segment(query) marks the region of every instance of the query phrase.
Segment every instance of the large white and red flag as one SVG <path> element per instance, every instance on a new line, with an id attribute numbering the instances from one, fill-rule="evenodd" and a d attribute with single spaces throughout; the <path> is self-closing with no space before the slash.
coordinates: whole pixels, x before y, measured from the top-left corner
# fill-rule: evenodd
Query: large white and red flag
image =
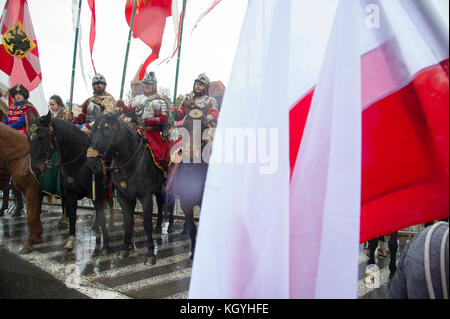
<path id="1" fill-rule="evenodd" d="M 5 5 L 0 22 L 0 29 L 2 40 L 0 44 L 0 82 L 9 88 L 13 86 L 18 82 L 25 86 L 30 93 L 30 100 L 41 114 L 46 112 L 47 108 L 41 84 L 42 78 L 42 74 L 39 59 L 39 55 L 37 42 L 32 23 L 31 18 L 26 0 L 8 0 Z"/>
<path id="2" fill-rule="evenodd" d="M 221 147 L 215 144 L 207 177 L 189 295 L 193 298 L 356 298 L 357 291 L 359 243 L 415 224 L 447 217 L 449 208 L 448 181 L 448 12 L 437 12 L 433 1 L 332 1 L 324 2 L 263 0 L 250 1 L 218 127 L 220 142 L 227 129 L 256 129 L 269 135 L 270 127 L 277 132 L 277 171 L 272 174 L 261 174 L 257 161 L 231 165 L 220 163 Z M 266 153 L 269 147 L 258 148 L 258 152 Z"/>

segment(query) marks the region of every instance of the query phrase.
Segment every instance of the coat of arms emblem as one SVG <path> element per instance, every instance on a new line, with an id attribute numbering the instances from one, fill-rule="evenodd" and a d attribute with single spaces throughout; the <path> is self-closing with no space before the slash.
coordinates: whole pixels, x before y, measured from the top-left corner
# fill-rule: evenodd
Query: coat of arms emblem
<path id="1" fill-rule="evenodd" d="M 26 33 L 25 30 L 20 21 L 7 30 L 2 37 L 2 41 L 5 49 L 7 53 L 16 58 L 23 58 L 31 51 L 36 47 L 36 45 L 33 40 L 30 39 Z"/>

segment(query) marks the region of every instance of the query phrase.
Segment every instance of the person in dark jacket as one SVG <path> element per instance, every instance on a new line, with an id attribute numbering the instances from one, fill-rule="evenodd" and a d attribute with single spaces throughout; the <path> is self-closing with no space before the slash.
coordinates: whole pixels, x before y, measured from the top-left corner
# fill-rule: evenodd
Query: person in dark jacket
<path id="1" fill-rule="evenodd" d="M 431 226 L 427 227 L 416 235 L 406 246 L 401 255 L 397 266 L 397 270 L 392 280 L 390 288 L 387 297 L 389 299 L 448 299 L 449 285 L 449 224 L 446 222 L 439 222 Z"/>

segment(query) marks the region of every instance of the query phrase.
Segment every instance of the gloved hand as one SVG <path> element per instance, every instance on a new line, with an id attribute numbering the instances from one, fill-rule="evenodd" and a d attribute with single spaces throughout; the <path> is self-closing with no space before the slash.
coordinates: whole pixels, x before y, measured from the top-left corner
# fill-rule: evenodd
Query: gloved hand
<path id="1" fill-rule="evenodd" d="M 158 118 L 152 117 L 154 118 L 149 118 L 145 119 L 145 125 L 148 126 L 155 126 L 160 124 L 160 122 L 159 118 Z"/>
<path id="2" fill-rule="evenodd" d="M 131 122 L 132 123 L 137 126 L 142 126 L 144 124 L 144 120 L 143 119 L 138 117 L 135 113 L 131 113 L 133 114 L 130 114 Z"/>
<path id="3" fill-rule="evenodd" d="M 120 109 L 126 108 L 125 107 L 125 105 L 123 101 L 122 100 L 118 100 L 116 103 L 116 107 Z"/>

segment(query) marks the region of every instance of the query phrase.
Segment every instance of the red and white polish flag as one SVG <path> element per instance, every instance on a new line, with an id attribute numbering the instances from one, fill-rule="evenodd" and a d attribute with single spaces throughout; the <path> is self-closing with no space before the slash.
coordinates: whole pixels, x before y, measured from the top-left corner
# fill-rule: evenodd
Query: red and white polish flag
<path id="1" fill-rule="evenodd" d="M 359 243 L 416 224 L 448 217 L 449 204 L 448 35 L 448 12 L 438 12 L 432 1 L 334 1 L 324 2 L 263 0 L 250 1 L 228 89 L 224 98 L 218 129 L 223 131 L 229 128 L 278 128 L 278 172 L 270 175 L 260 175 L 256 164 L 229 165 L 210 163 L 204 195 L 189 296 L 193 298 L 357 298 Z M 211 162 L 221 153 L 213 150 Z"/>
<path id="2" fill-rule="evenodd" d="M 27 2 L 26 0 L 8 0 L 5 5 L 0 22 L 1 41 L 0 44 L 0 82 L 10 89 L 13 86 L 18 82 L 25 86 L 30 93 L 30 100 L 41 114 L 46 113 L 47 107 L 41 84 L 42 80 L 42 74 L 39 59 L 38 47 Z"/>

